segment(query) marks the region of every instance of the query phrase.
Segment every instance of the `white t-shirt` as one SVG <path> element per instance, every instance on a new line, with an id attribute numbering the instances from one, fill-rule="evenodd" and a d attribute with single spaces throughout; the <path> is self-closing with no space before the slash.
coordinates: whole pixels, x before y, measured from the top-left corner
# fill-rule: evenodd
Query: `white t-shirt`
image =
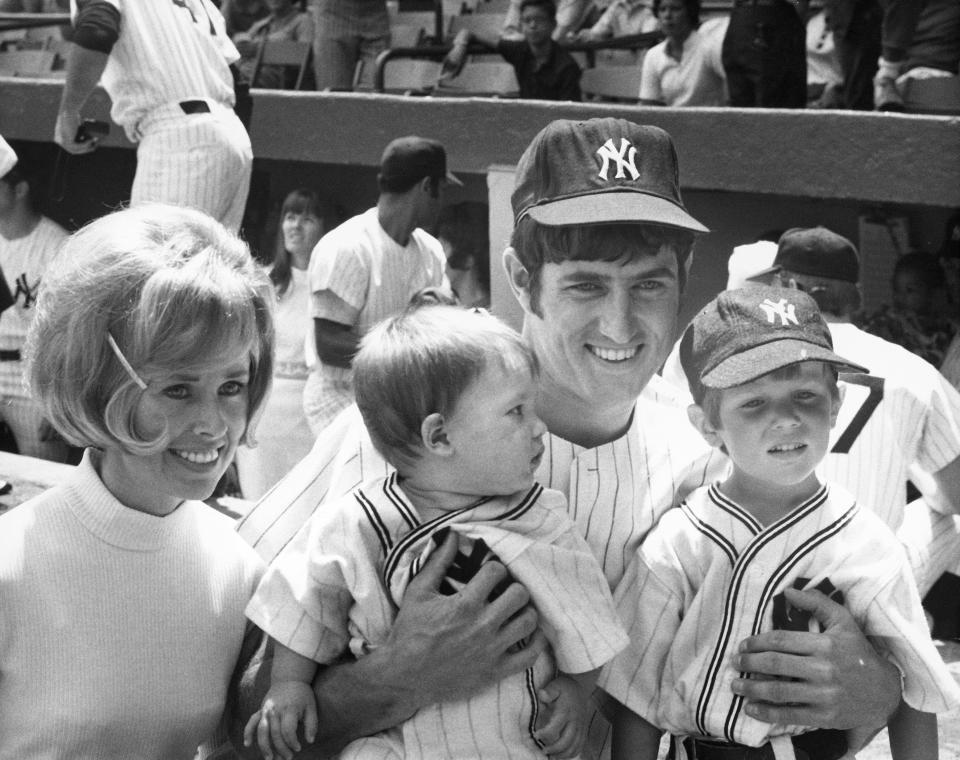
<path id="1" fill-rule="evenodd" d="M 668 106 L 722 106 L 726 103 L 725 74 L 721 59 L 721 49 L 726 19 L 712 19 L 703 23 L 699 29 L 693 30 L 684 42 L 680 60 L 676 60 L 667 54 L 667 41 L 663 41 L 649 50 L 643 60 L 639 96 L 641 100 L 661 102 Z"/>

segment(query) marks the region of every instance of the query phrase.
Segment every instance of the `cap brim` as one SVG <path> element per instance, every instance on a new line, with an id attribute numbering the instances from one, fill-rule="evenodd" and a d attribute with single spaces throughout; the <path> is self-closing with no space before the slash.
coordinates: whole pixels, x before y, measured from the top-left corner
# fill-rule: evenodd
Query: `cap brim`
<path id="1" fill-rule="evenodd" d="M 805 361 L 823 361 L 835 365 L 840 372 L 867 373 L 867 369 L 838 355 L 827 349 L 802 340 L 784 339 L 761 345 L 730 357 L 701 377 L 701 384 L 707 387 L 723 389 L 741 385 L 782 367 Z"/>
<path id="2" fill-rule="evenodd" d="M 445 178 L 448 183 L 461 187 L 465 185 L 456 175 L 449 171 L 446 171 Z"/>
<path id="3" fill-rule="evenodd" d="M 744 278 L 745 280 L 750 281 L 761 279 L 781 271 L 782 267 L 779 265 L 775 265 L 754 273 Z"/>
<path id="4" fill-rule="evenodd" d="M 580 195 L 531 206 L 521 216 L 528 215 L 538 223 L 548 226 L 626 222 L 645 222 L 703 233 L 710 232 L 707 228 L 674 203 L 661 197 L 632 191 L 613 191 Z"/>

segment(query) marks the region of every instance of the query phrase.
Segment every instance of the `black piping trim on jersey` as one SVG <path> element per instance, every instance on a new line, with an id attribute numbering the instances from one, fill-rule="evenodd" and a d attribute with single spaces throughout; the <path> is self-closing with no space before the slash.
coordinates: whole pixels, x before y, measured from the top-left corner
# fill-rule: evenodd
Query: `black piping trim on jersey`
<path id="1" fill-rule="evenodd" d="M 727 649 L 732 632 L 732 622 L 735 606 L 734 602 L 739 596 L 739 589 L 746 569 L 761 550 L 784 532 L 805 519 L 812 512 L 821 506 L 828 496 L 828 489 L 822 485 L 815 494 L 788 515 L 767 528 L 754 538 L 739 557 L 734 566 L 731 581 L 727 591 L 720 631 L 707 671 L 707 676 L 697 706 L 694 717 L 698 731 L 705 736 L 709 735 L 706 726 L 710 700 L 724 664 L 724 653 Z M 735 517 L 737 512 L 746 513 L 734 502 L 724 497 L 722 502 L 716 504 L 724 511 Z M 708 493 L 713 497 L 715 489 L 711 488 Z"/>
<path id="2" fill-rule="evenodd" d="M 525 672 L 525 685 L 531 701 L 531 709 L 530 718 L 528 724 L 528 731 L 531 738 L 537 747 L 543 751 L 545 745 L 536 736 L 536 730 L 540 707 L 534 675 L 534 671 L 533 667 L 528 667 Z"/>
<path id="3" fill-rule="evenodd" d="M 392 539 L 388 528 L 383 521 L 382 517 L 374 504 L 363 491 L 358 489 L 354 493 L 354 497 L 361 508 L 376 535 L 381 547 L 381 552 L 385 557 L 388 553 L 392 545 Z"/>
<path id="4" fill-rule="evenodd" d="M 751 514 L 738 505 L 738 504 L 720 491 L 718 482 L 710 485 L 709 495 L 719 509 L 744 524 L 750 532 L 756 536 L 760 534 L 763 530 L 762 524 Z"/>
<path id="5" fill-rule="evenodd" d="M 411 530 L 415 529 L 420 523 L 419 517 L 413 510 L 402 493 L 399 489 L 399 478 L 398 474 L 395 470 L 383 482 L 382 489 L 385 496 L 393 505 Z"/>
<path id="6" fill-rule="evenodd" d="M 736 559 L 736 549 L 732 542 L 724 537 L 717 529 L 711 526 L 695 514 L 685 499 L 679 506 L 682 512 L 690 522 L 693 527 L 700 532 L 708 539 L 715 543 L 718 547 L 729 559 L 731 566 L 735 565 Z"/>
<path id="7" fill-rule="evenodd" d="M 855 501 L 844 513 L 833 522 L 819 530 L 787 556 L 770 577 L 760 596 L 760 601 L 755 611 L 755 616 L 751 629 L 751 636 L 760 633 L 765 610 L 772 602 L 776 589 L 782 584 L 783 580 L 802 559 L 809 553 L 844 529 L 850 522 L 858 510 L 858 506 Z M 743 696 L 734 695 L 724 726 L 725 734 L 729 741 L 733 741 L 732 736 L 743 707 Z"/>
<path id="8" fill-rule="evenodd" d="M 432 534 L 445 525 L 455 521 L 459 516 L 491 501 L 495 497 L 485 497 L 474 504 L 446 513 L 418 526 L 400 540 L 390 551 L 385 560 L 382 576 L 387 588 L 390 587 L 392 577 L 396 570 L 401 557 L 412 545 L 426 536 Z M 543 486 L 535 482 L 517 505 L 491 520 L 511 520 L 520 517 L 536 503 L 543 491 Z"/>

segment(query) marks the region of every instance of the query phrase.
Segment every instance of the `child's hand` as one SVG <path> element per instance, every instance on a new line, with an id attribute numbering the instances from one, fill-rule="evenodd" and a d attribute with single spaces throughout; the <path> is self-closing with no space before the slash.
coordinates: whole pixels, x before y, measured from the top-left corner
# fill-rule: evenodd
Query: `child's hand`
<path id="1" fill-rule="evenodd" d="M 281 681 L 272 685 L 264 699 L 261 709 L 250 718 L 245 727 L 243 736 L 244 746 L 251 747 L 255 735 L 261 751 L 267 760 L 273 760 L 275 751 L 283 760 L 291 760 L 293 753 L 301 749 L 297 736 L 298 725 L 302 722 L 306 741 L 311 744 L 315 739 L 318 726 L 318 720 L 315 697 L 309 684 L 299 681 Z"/>
<path id="2" fill-rule="evenodd" d="M 543 743 L 543 750 L 548 756 L 563 759 L 576 757 L 581 751 L 586 740 L 587 715 L 589 696 L 584 688 L 571 676 L 560 674 L 557 678 L 538 691 L 544 716 L 535 733 L 536 738 Z"/>

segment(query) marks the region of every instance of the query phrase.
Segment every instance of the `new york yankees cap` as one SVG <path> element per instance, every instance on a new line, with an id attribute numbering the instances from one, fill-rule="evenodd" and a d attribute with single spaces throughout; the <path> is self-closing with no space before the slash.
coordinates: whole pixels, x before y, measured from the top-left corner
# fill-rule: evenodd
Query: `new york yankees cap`
<path id="1" fill-rule="evenodd" d="M 702 388 L 728 388 L 743 384 L 787 365 L 805 361 L 822 361 L 835 365 L 839 371 L 863 373 L 865 368 L 834 353 L 831 333 L 814 299 L 804 292 L 778 287 L 756 286 L 722 292 L 696 315 L 682 336 L 679 355 L 695 400 L 702 398 Z"/>
<path id="2" fill-rule="evenodd" d="M 0 135 L 0 178 L 4 177 L 17 163 L 18 158 L 12 147 Z"/>
<path id="3" fill-rule="evenodd" d="M 444 178 L 449 182 L 459 186 L 463 184 L 456 176 L 447 170 L 445 149 L 441 143 L 435 140 L 414 136 L 404 136 L 391 141 L 386 147 L 382 155 L 380 166 L 380 176 L 385 182 L 402 186 L 411 186 L 425 177 Z"/>
<path id="4" fill-rule="evenodd" d="M 771 266 L 752 276 L 760 278 L 774 272 L 786 270 L 800 274 L 857 283 L 860 275 L 859 258 L 856 248 L 850 240 L 822 226 L 810 228 L 792 228 L 783 233 L 778 242 L 777 253 Z"/>
<path id="5" fill-rule="evenodd" d="M 517 166 L 515 187 L 511 198 L 515 223 L 527 216 L 546 226 L 623 222 L 646 222 L 704 233 L 709 230 L 688 213 L 681 199 L 676 151 L 669 135 L 660 128 L 635 124 L 624 119 L 597 118 L 583 121 L 556 120 L 539 132 L 522 155 Z"/>

